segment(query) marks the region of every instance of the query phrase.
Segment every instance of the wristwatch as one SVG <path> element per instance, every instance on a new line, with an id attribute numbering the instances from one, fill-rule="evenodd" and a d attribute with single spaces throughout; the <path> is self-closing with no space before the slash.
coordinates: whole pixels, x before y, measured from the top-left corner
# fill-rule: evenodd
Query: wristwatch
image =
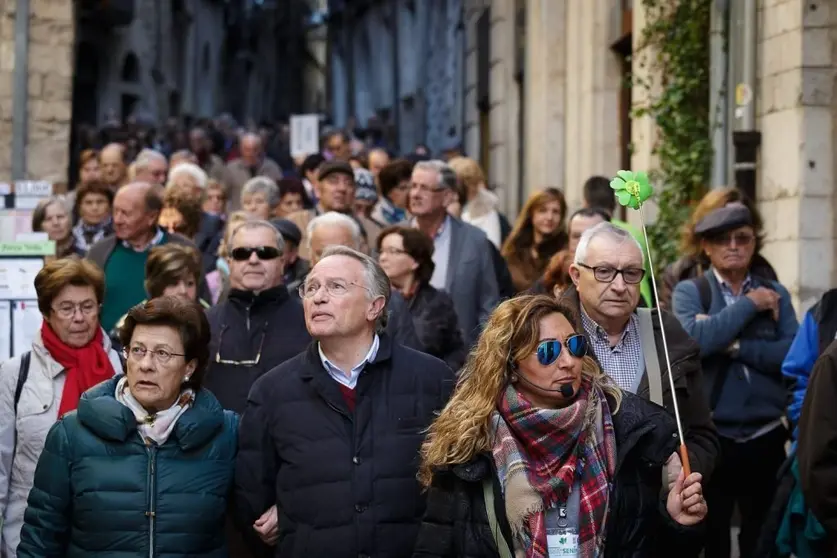
<path id="1" fill-rule="evenodd" d="M 729 355 L 733 358 L 737 358 L 740 350 L 740 340 L 736 340 L 729 346 L 728 351 Z"/>

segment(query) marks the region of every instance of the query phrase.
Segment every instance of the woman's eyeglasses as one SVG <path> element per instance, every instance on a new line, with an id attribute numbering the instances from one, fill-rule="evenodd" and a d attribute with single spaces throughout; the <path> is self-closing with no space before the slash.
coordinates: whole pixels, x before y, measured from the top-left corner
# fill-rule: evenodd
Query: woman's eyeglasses
<path id="1" fill-rule="evenodd" d="M 66 319 L 74 316 L 77 309 L 83 316 L 90 316 L 97 312 L 99 308 L 99 304 L 91 300 L 89 300 L 78 304 L 68 302 L 60 304 L 58 307 L 53 307 L 52 310 L 56 312 L 61 317 Z"/>
<path id="2" fill-rule="evenodd" d="M 553 364 L 559 357 L 565 345 L 570 355 L 577 358 L 583 358 L 587 353 L 587 338 L 582 334 L 574 334 L 566 339 L 563 343 L 559 340 L 547 340 L 540 343 L 537 348 L 536 352 L 539 363 L 544 366 Z"/>
<path id="3" fill-rule="evenodd" d="M 233 260 L 238 261 L 248 261 L 254 252 L 259 260 L 270 260 L 275 259 L 281 256 L 281 251 L 275 247 L 267 246 L 260 246 L 258 247 L 240 247 L 232 249 L 230 253 Z"/>
<path id="4" fill-rule="evenodd" d="M 590 266 L 578 262 L 577 266 L 593 271 L 594 278 L 599 282 L 604 283 L 609 283 L 615 280 L 616 276 L 621 274 L 625 283 L 633 285 L 641 282 L 645 275 L 645 270 L 641 268 L 629 268 L 619 269 L 608 266 Z"/>
<path id="5" fill-rule="evenodd" d="M 124 357 L 139 363 L 147 355 L 145 354 L 151 353 L 154 361 L 160 365 L 165 365 L 170 361 L 172 357 L 179 356 L 185 357 L 187 355 L 170 352 L 164 349 L 160 349 L 150 350 L 145 347 L 139 346 L 130 346 L 127 350 L 123 350 Z"/>
<path id="6" fill-rule="evenodd" d="M 228 327 L 226 325 L 221 328 L 218 341 L 218 349 L 215 358 L 215 363 L 228 365 L 249 367 L 254 366 L 259 364 L 268 325 L 266 323 L 262 330 L 260 342 L 258 348 L 257 353 L 254 359 L 244 360 L 234 360 L 222 358 L 220 351 L 223 344 L 223 336 Z"/>

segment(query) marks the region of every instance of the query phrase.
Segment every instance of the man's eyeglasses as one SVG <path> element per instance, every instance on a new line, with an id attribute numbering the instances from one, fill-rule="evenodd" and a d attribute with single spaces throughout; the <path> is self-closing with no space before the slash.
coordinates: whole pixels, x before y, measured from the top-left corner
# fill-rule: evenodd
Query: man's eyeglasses
<path id="1" fill-rule="evenodd" d="M 163 349 L 157 349 L 150 351 L 145 347 L 136 345 L 122 351 L 125 357 L 124 358 L 139 362 L 150 352 L 154 361 L 160 365 L 165 365 L 170 361 L 172 357 L 179 356 L 185 357 L 185 354 L 174 353 Z"/>
<path id="2" fill-rule="evenodd" d="M 717 245 L 727 246 L 731 246 L 733 242 L 737 246 L 745 247 L 750 245 L 755 240 L 755 236 L 753 234 L 744 232 L 734 233 L 735 234 L 726 233 L 709 239 L 710 242 Z"/>
<path id="3" fill-rule="evenodd" d="M 281 251 L 275 247 L 267 246 L 260 246 L 258 247 L 240 247 L 232 249 L 230 253 L 233 260 L 238 261 L 248 261 L 254 252 L 259 260 L 272 260 L 281 256 Z"/>
<path id="4" fill-rule="evenodd" d="M 67 302 L 61 304 L 57 307 L 52 307 L 52 310 L 56 312 L 61 318 L 72 318 L 75 314 L 77 310 L 85 316 L 90 316 L 97 312 L 99 308 L 99 303 L 89 300 L 78 304 Z"/>
<path id="5" fill-rule="evenodd" d="M 247 360 L 235 360 L 222 358 L 220 351 L 223 346 L 223 335 L 229 326 L 224 325 L 219 333 L 218 348 L 215 358 L 215 362 L 219 364 L 231 365 L 236 366 L 251 367 L 259 364 L 261 356 L 267 328 L 267 324 L 262 328 L 261 338 L 255 358 Z"/>
<path id="6" fill-rule="evenodd" d="M 358 287 L 368 291 L 367 287 L 354 283 L 335 280 L 328 280 L 322 285 L 315 281 L 301 284 L 299 288 L 299 296 L 304 299 L 310 298 L 316 295 L 322 286 L 324 286 L 328 295 L 336 297 L 342 297 L 348 294 L 351 287 Z"/>
<path id="7" fill-rule="evenodd" d="M 645 274 L 645 270 L 641 268 L 629 268 L 619 269 L 608 266 L 589 266 L 578 262 L 578 266 L 591 270 L 596 280 L 603 283 L 609 283 L 615 280 L 616 276 L 621 274 L 625 283 L 633 285 L 641 282 Z"/>
<path id="8" fill-rule="evenodd" d="M 412 190 L 416 190 L 420 192 L 427 193 L 437 193 L 446 189 L 442 187 L 434 187 L 424 184 L 415 183 L 411 183 L 410 188 Z"/>
<path id="9" fill-rule="evenodd" d="M 565 345 L 568 350 L 570 355 L 576 358 L 583 358 L 587 353 L 587 338 L 582 334 L 575 334 L 568 337 L 563 343 L 559 340 L 545 340 L 538 345 L 536 352 L 539 363 L 544 366 L 553 364 L 559 357 Z"/>

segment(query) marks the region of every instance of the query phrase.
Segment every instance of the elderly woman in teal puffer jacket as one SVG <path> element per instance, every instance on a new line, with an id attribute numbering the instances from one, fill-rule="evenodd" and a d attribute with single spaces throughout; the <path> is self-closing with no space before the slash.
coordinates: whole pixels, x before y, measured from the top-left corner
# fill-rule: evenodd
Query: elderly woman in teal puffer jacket
<path id="1" fill-rule="evenodd" d="M 51 428 L 37 466 L 17 552 L 18 558 L 199 556 L 220 558 L 228 555 L 224 533 L 225 513 L 233 482 L 237 440 L 237 416 L 223 409 L 213 395 L 200 387 L 208 357 L 209 326 L 202 308 L 195 303 L 165 296 L 136 306 L 129 312 L 120 336 L 127 358 L 127 373 L 98 385 L 82 395 L 77 411 L 68 413 Z"/>

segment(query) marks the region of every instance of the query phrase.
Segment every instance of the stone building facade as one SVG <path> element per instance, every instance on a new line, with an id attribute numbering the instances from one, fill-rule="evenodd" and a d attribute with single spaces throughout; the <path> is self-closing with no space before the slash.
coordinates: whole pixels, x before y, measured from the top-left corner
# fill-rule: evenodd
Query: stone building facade
<path id="1" fill-rule="evenodd" d="M 416 144 L 425 143 L 434 151 L 463 140 L 464 45 L 465 35 L 462 19 L 462 0 L 441 0 L 430 2 L 419 0 L 380 0 L 374 1 L 332 0 L 328 7 L 328 30 L 330 41 L 330 79 L 328 111 L 336 125 L 343 126 L 353 118 L 363 127 L 373 119 L 394 136 L 389 138 L 391 147 L 406 151 L 412 150 Z"/>
<path id="2" fill-rule="evenodd" d="M 628 58 L 646 22 L 641 0 L 566 2 L 547 0 L 485 0 L 491 7 L 474 9 L 466 15 L 465 151 L 481 160 L 509 215 L 515 215 L 529 194 L 545 186 L 559 186 L 565 191 L 571 210 L 580 206 L 583 182 L 594 173 L 609 176 L 621 168 L 653 169 L 657 163 L 652 153 L 657 131 L 651 118 L 630 118 L 631 107 L 644 102 L 645 89 L 623 87 L 628 71 L 644 76 L 647 70 Z M 762 136 L 757 165 L 756 199 L 767 225 L 764 252 L 792 294 L 798 311 L 803 312 L 823 291 L 837 285 L 837 196 L 835 190 L 837 135 L 837 38 L 837 0 L 759 0 L 757 24 L 757 81 L 753 96 L 756 109 L 756 126 Z"/>
<path id="3" fill-rule="evenodd" d="M 30 0 L 28 56 L 27 138 L 25 154 L 24 178 L 41 179 L 60 179 L 64 176 L 68 161 L 73 66 L 74 18 L 72 3 L 61 0 Z M 7 0 L 0 2 L 0 81 L 0 167 L 0 182 L 12 181 L 12 119 L 14 108 L 15 34 L 15 17 L 17 1 Z"/>
<path id="4" fill-rule="evenodd" d="M 122 120 L 134 114 L 140 114 L 156 122 L 164 122 L 168 117 L 181 115 L 210 116 L 215 115 L 222 101 L 222 58 L 225 35 L 225 3 L 217 0 L 134 0 L 133 15 L 129 24 L 104 26 L 97 22 L 79 21 L 76 65 L 79 69 L 81 83 L 77 84 L 76 116 L 86 123 L 99 125 L 114 116 Z"/>

